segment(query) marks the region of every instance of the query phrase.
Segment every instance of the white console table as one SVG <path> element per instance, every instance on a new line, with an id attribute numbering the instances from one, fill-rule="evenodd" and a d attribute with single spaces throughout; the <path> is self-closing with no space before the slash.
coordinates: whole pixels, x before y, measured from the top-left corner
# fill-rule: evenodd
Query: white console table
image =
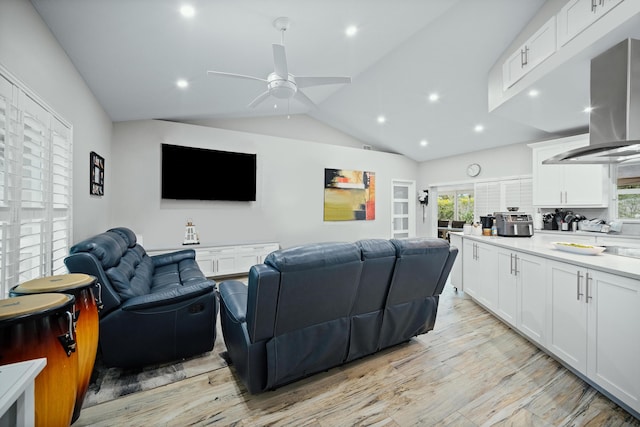
<path id="1" fill-rule="evenodd" d="M 46 357 L 32 360 L 0 366 L 0 427 L 6 426 L 29 427 L 35 425 L 35 406 L 34 402 L 35 388 L 34 384 L 36 376 L 43 370 L 46 365 Z"/>
<path id="2" fill-rule="evenodd" d="M 262 263 L 268 254 L 279 249 L 279 244 L 271 242 L 269 243 L 260 243 L 241 245 L 215 246 L 209 245 L 183 245 L 179 247 L 147 250 L 147 253 L 151 256 L 186 249 L 193 249 L 196 253 L 196 260 L 200 268 L 206 277 L 212 277 L 245 274 L 248 272 L 251 266 Z"/>

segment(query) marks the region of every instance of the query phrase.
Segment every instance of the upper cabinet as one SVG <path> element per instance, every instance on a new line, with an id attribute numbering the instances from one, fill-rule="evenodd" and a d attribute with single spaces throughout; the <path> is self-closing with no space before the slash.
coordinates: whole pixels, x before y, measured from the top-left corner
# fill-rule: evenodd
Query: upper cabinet
<path id="1" fill-rule="evenodd" d="M 532 148 L 533 168 L 533 205 L 540 207 L 608 207 L 608 166 L 600 165 L 548 165 L 542 164 L 543 161 L 557 154 L 588 145 L 589 141 L 589 135 L 580 135 L 528 145 Z"/>
<path id="2" fill-rule="evenodd" d="M 510 55 L 503 65 L 503 89 L 506 90 L 519 80 L 532 69 L 542 62 L 556 51 L 556 17 L 553 16 L 521 46 Z"/>
<path id="3" fill-rule="evenodd" d="M 557 16 L 558 38 L 558 45 L 563 46 L 572 39 L 624 0 L 570 0 L 561 10 Z"/>

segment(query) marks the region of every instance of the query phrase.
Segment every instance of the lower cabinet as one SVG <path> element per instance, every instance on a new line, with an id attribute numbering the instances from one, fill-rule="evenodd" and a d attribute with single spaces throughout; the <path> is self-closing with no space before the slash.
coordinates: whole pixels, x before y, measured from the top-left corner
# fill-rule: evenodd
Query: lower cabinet
<path id="1" fill-rule="evenodd" d="M 498 303 L 496 309 L 496 314 L 509 324 L 515 326 L 535 342 L 543 345 L 545 334 L 544 327 L 546 318 L 545 281 L 545 274 L 546 260 L 542 258 L 501 248 L 498 251 Z"/>
<path id="2" fill-rule="evenodd" d="M 498 279 L 498 263 L 497 250 L 494 246 L 464 239 L 463 248 L 463 269 L 464 291 L 486 307 L 491 310 L 495 310 L 498 302 L 498 290 L 495 285 Z"/>
<path id="3" fill-rule="evenodd" d="M 465 293 L 531 340 L 633 410 L 640 414 L 640 314 L 640 281 L 520 251 L 463 238 L 463 279 Z"/>
<path id="4" fill-rule="evenodd" d="M 640 412 L 640 365 L 636 362 L 640 351 L 640 284 L 636 280 L 555 261 L 549 261 L 548 282 L 550 288 L 548 302 L 550 309 L 547 323 L 549 338 L 548 349 L 558 357 L 635 410 Z"/>
<path id="5" fill-rule="evenodd" d="M 267 243 L 263 244 L 209 247 L 205 246 L 195 247 L 191 246 L 187 248 L 196 250 L 196 261 L 205 276 L 209 277 L 242 274 L 246 273 L 250 270 L 251 266 L 262 263 L 268 254 L 279 249 L 278 243 Z M 171 252 L 171 250 L 164 250 L 162 251 L 149 251 L 149 255 L 154 255 L 162 253 Z"/>

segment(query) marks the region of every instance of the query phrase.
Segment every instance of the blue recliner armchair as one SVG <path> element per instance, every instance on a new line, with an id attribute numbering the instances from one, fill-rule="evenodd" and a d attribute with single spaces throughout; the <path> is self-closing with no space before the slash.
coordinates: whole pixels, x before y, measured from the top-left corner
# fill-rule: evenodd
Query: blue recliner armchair
<path id="1" fill-rule="evenodd" d="M 215 282 L 206 279 L 195 261 L 195 250 L 184 250 L 150 257 L 136 241 L 136 236 L 130 229 L 119 227 L 92 237 L 74 245 L 64 262 L 71 273 L 84 273 L 96 276 L 101 287 L 103 308 L 100 312 L 100 325 L 99 344 L 103 362 L 108 366 L 129 368 L 168 362 L 210 351 L 213 347 L 216 336 L 216 319 L 218 308 Z"/>

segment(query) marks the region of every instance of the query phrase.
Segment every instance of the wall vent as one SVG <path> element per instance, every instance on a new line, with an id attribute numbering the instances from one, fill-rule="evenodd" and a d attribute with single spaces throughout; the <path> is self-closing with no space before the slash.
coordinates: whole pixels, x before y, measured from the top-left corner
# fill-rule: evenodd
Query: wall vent
<path id="1" fill-rule="evenodd" d="M 374 148 L 370 145 L 365 144 L 361 147 L 365 150 L 371 150 Z"/>

